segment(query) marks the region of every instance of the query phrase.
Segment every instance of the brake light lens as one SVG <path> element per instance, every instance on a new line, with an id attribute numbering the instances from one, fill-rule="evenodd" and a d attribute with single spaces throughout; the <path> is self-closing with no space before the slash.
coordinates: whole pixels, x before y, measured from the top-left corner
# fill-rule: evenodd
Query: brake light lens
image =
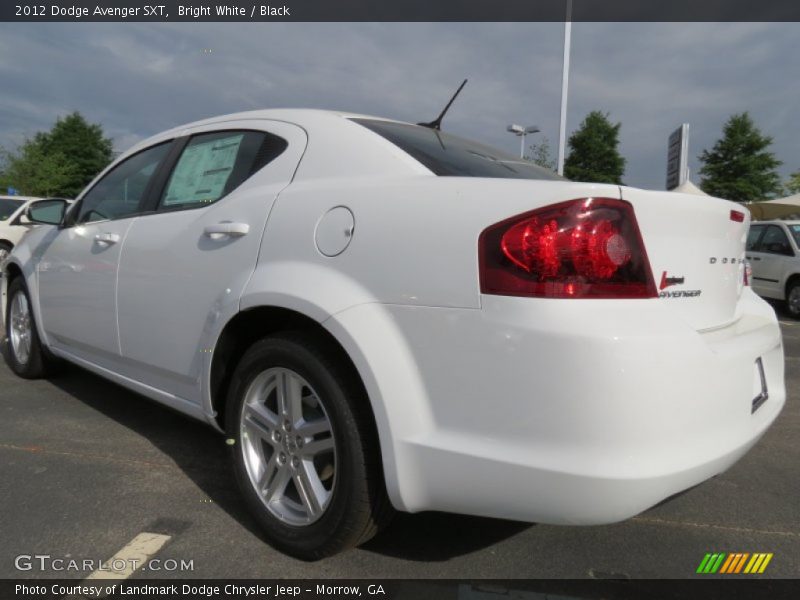
<path id="1" fill-rule="evenodd" d="M 590 198 L 573 200 L 538 209 L 495 224 L 482 232 L 479 241 L 481 291 L 485 294 L 558 298 L 653 298 L 657 296 L 655 284 L 632 206 L 624 201 L 606 198 Z"/>
<path id="2" fill-rule="evenodd" d="M 735 222 L 744 222 L 745 216 L 743 212 L 735 210 L 731 210 L 730 213 L 730 220 L 734 221 Z"/>

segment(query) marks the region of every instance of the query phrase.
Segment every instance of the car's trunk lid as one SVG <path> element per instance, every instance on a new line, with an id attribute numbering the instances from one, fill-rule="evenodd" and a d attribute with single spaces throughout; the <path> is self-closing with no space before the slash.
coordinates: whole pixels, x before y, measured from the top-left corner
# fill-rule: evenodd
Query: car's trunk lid
<path id="1" fill-rule="evenodd" d="M 738 301 L 743 289 L 744 245 L 750 219 L 747 210 L 735 203 L 711 197 L 669 192 L 656 192 L 623 187 L 620 196 L 633 205 L 648 256 L 660 301 L 665 303 L 695 329 L 702 330 L 723 326 L 735 320 Z"/>

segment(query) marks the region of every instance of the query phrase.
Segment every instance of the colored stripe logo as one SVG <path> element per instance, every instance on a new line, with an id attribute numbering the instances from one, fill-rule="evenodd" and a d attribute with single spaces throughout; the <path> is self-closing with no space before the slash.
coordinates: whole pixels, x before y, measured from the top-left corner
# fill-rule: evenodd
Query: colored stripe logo
<path id="1" fill-rule="evenodd" d="M 697 574 L 763 574 L 767 566 L 773 557 L 773 553 L 707 553 L 696 570 Z"/>

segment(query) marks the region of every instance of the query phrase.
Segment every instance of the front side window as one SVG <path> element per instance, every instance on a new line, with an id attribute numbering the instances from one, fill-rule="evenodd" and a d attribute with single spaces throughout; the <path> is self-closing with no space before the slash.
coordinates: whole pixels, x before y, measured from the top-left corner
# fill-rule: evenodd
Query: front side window
<path id="1" fill-rule="evenodd" d="M 0 221 L 6 221 L 24 204 L 24 200 L 6 199 L 0 199 Z"/>
<path id="2" fill-rule="evenodd" d="M 82 199 L 77 218 L 77 223 L 82 223 L 118 219 L 133 215 L 140 211 L 145 192 L 158 167 L 170 148 L 171 142 L 166 142 L 138 153 L 121 163 L 103 177 Z"/>
<path id="3" fill-rule="evenodd" d="M 789 240 L 783 230 L 779 226 L 773 225 L 768 226 L 760 243 L 758 249 L 763 252 L 785 255 L 793 255 Z"/>
<path id="4" fill-rule="evenodd" d="M 250 175 L 283 152 L 287 145 L 284 140 L 263 132 L 245 131 L 227 131 L 195 135 L 189 140 L 174 168 L 162 195 L 160 205 L 162 211 L 196 207 L 214 203 L 243 183 Z"/>
<path id="5" fill-rule="evenodd" d="M 763 231 L 764 227 L 759 225 L 751 225 L 750 229 L 748 233 L 746 244 L 746 251 L 757 251 L 757 244 L 760 237 Z"/>

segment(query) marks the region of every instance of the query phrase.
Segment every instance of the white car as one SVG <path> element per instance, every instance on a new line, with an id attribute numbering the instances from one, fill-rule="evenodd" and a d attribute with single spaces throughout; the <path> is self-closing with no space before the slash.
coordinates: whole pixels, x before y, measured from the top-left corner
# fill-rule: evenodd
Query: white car
<path id="1" fill-rule="evenodd" d="M 766 221 L 751 224 L 746 245 L 746 256 L 752 267 L 752 287 L 760 296 L 784 301 L 788 311 L 794 318 L 800 318 L 800 221 Z"/>
<path id="2" fill-rule="evenodd" d="M 22 377 L 42 377 L 54 356 L 74 363 L 224 431 L 236 476 L 247 502 L 276 547 L 302 558 L 322 557 L 369 539 L 393 512 L 436 510 L 555 524 L 597 524 L 621 521 L 726 470 L 749 450 L 777 417 L 785 401 L 783 343 L 773 309 L 744 284 L 744 243 L 750 217 L 728 201 L 600 184 L 574 183 L 503 153 L 431 128 L 372 117 L 311 110 L 267 110 L 224 116 L 179 127 L 146 140 L 118 159 L 85 190 L 62 220 L 41 218 L 37 207 L 29 211 L 32 220 L 59 224 L 33 230 L 10 256 L 4 290 L 9 366 Z"/>
<path id="3" fill-rule="evenodd" d="M 30 227 L 24 215 L 25 209 L 30 203 L 40 198 L 16 196 L 0 196 L 0 264 L 1 266 L 13 248 L 27 231 Z"/>

